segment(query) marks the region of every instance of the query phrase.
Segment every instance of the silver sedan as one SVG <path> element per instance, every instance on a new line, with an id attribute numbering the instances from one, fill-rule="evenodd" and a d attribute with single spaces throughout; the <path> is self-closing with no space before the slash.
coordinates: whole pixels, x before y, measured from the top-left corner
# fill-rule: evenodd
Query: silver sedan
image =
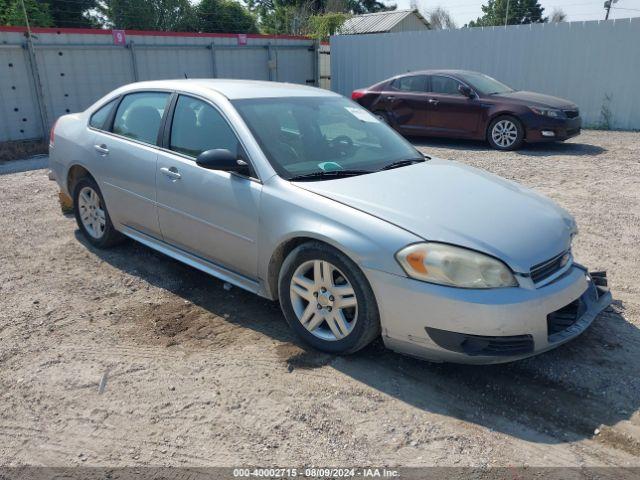
<path id="1" fill-rule="evenodd" d="M 60 117 L 50 135 L 50 166 L 61 189 L 72 197 L 79 228 L 93 246 L 104 249 L 128 237 L 230 283 L 280 303 L 288 324 L 301 338 L 317 349 L 337 353 L 355 353 L 380 335 L 390 349 L 431 360 L 473 363 L 495 363 L 526 357 L 555 347 L 580 334 L 611 301 L 603 273 L 592 274 L 574 261 L 570 247 L 577 230 L 572 216 L 549 200 L 514 183 L 458 163 L 426 157 L 396 133 L 358 105 L 334 93 L 308 87 L 269 82 L 222 80 L 180 80 L 137 83 L 114 90 L 83 112 Z"/>

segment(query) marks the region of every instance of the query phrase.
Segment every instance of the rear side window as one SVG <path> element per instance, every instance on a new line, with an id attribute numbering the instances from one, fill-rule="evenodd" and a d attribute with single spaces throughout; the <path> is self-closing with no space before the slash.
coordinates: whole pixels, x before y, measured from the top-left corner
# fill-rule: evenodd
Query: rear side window
<path id="1" fill-rule="evenodd" d="M 431 92 L 441 94 L 462 95 L 458 90 L 459 84 L 461 83 L 449 77 L 435 75 L 431 77 Z"/>
<path id="2" fill-rule="evenodd" d="M 117 99 L 111 101 L 96 111 L 90 118 L 89 125 L 94 128 L 103 130 L 106 128 L 105 124 L 110 115 L 113 108 L 117 101 Z"/>
<path id="3" fill-rule="evenodd" d="M 170 94 L 163 92 L 143 92 L 139 93 L 133 93 L 125 96 L 118 107 L 114 121 L 113 132 L 139 141 L 151 144 L 156 144 L 159 129 L 164 111 L 166 107 Z"/>
<path id="4" fill-rule="evenodd" d="M 214 149 L 226 149 L 234 153 L 238 152 L 239 142 L 234 132 L 219 112 L 210 105 L 202 101 L 186 96 L 180 96 L 176 104 L 170 134 L 170 149 L 177 152 L 194 157 L 207 150 Z"/>
<path id="5" fill-rule="evenodd" d="M 426 83 L 427 77 L 424 75 L 415 75 L 413 76 L 408 76 L 395 79 L 392 83 L 392 88 L 399 91 L 414 92 L 420 92 L 422 93 L 426 91 Z"/>

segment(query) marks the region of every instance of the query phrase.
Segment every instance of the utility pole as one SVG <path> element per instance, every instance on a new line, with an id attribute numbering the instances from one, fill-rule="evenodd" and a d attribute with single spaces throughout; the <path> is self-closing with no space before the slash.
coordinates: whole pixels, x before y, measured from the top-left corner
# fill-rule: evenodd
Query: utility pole
<path id="1" fill-rule="evenodd" d="M 36 98 L 40 115 L 43 139 L 46 139 L 48 135 L 48 117 L 45 104 L 44 103 L 44 93 L 37 65 L 37 58 L 35 54 L 35 49 L 32 40 L 32 33 L 30 27 L 28 16 L 24 0 L 21 0 L 21 4 L 25 20 L 27 32 L 27 51 L 35 88 L 36 92 Z"/>
<path id="2" fill-rule="evenodd" d="M 605 20 L 608 20 L 611 8 L 613 4 L 613 3 L 617 3 L 618 0 L 606 0 L 604 3 L 604 7 L 606 11 L 605 18 Z"/>
<path id="3" fill-rule="evenodd" d="M 507 0 L 506 10 L 505 17 L 505 28 L 508 24 L 508 20 L 509 6 L 510 0 Z"/>

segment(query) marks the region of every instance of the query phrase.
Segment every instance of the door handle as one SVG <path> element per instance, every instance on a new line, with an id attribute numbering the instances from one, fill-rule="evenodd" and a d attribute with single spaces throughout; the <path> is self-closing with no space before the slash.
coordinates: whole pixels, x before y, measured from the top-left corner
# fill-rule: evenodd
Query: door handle
<path id="1" fill-rule="evenodd" d="M 172 179 L 177 180 L 181 178 L 181 175 L 175 167 L 169 167 L 171 168 L 165 167 L 161 167 L 160 170 L 163 174 Z"/>
<path id="2" fill-rule="evenodd" d="M 94 149 L 101 155 L 107 155 L 109 154 L 109 150 L 105 144 L 96 145 L 98 144 L 94 145 Z"/>
<path id="3" fill-rule="evenodd" d="M 439 101 L 435 99 L 431 98 L 429 98 L 428 101 L 429 104 L 434 105 L 434 106 L 439 104 Z"/>

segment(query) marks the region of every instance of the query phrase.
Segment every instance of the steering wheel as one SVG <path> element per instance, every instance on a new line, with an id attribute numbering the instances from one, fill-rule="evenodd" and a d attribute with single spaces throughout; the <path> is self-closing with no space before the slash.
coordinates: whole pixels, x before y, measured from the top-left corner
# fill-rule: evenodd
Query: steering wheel
<path id="1" fill-rule="evenodd" d="M 337 152 L 340 157 L 345 157 L 349 156 L 353 154 L 355 149 L 353 142 L 351 138 L 345 135 L 341 135 L 336 137 L 329 141 L 329 147 Z"/>

